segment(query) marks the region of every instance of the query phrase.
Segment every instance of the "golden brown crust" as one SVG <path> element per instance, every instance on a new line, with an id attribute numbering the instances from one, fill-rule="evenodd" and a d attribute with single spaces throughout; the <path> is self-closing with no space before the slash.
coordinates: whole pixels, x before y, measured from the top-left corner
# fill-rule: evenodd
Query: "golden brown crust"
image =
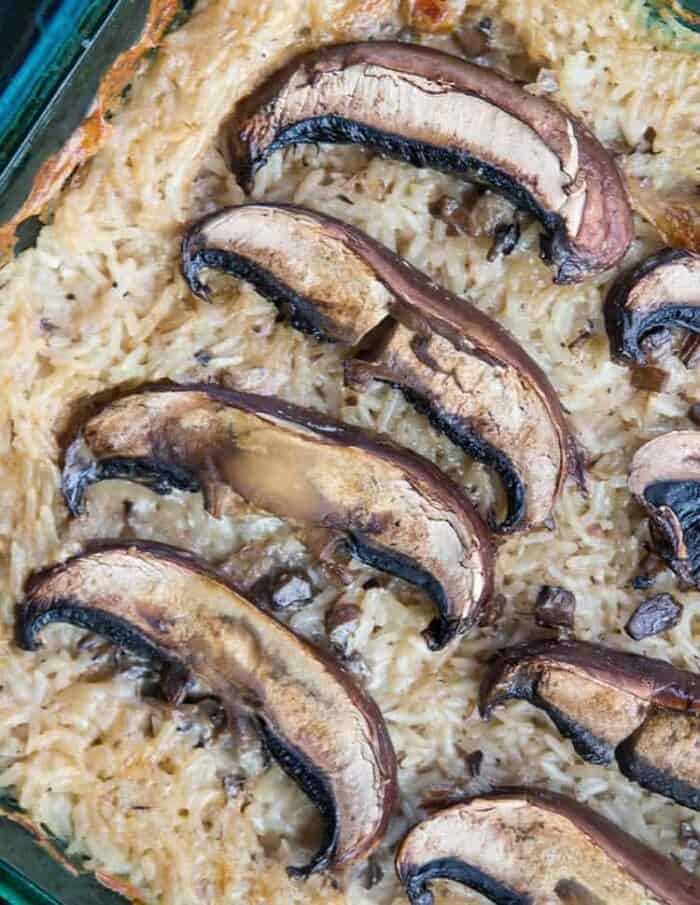
<path id="1" fill-rule="evenodd" d="M 0 224 L 0 260 L 12 252 L 19 225 L 28 218 L 41 214 L 60 191 L 75 169 L 85 163 L 103 147 L 112 131 L 106 116 L 116 106 L 125 87 L 134 77 L 139 64 L 146 53 L 160 46 L 170 24 L 181 7 L 181 0 L 151 0 L 151 5 L 141 37 L 132 47 L 120 54 L 102 78 L 91 111 L 59 151 L 44 162 L 36 175 L 30 192 L 19 210 L 7 221 Z M 314 31 L 328 39 L 340 40 L 348 37 L 353 31 L 367 26 L 367 22 L 381 22 L 389 16 L 392 4 L 385 0 L 347 0 L 336 9 L 336 4 L 323 2 L 315 4 L 311 14 Z"/>
<path id="2" fill-rule="evenodd" d="M 44 829 L 22 812 L 13 810 L 0 806 L 0 817 L 12 821 L 34 837 L 37 843 L 51 858 L 57 862 L 73 877 L 79 877 L 82 873 L 64 854 L 61 850 L 51 839 Z M 103 871 L 95 871 L 94 876 L 98 883 L 108 889 L 122 896 L 133 905 L 143 905 L 143 897 L 139 889 L 129 882 L 110 873 Z"/>
<path id="3" fill-rule="evenodd" d="M 313 34 L 312 44 L 349 40 L 354 35 L 367 32 L 367 30 L 391 20 L 395 12 L 395 0 L 312 0 L 310 12 L 311 27 Z"/>
<path id="4" fill-rule="evenodd" d="M 451 0 L 401 0 L 401 14 L 406 25 L 420 32 L 437 33 L 443 33 L 451 31 L 456 25 L 466 5 L 465 0 L 456 3 Z"/>
<path id="5" fill-rule="evenodd" d="M 119 55 L 102 79 L 91 111 L 61 149 L 44 162 L 35 177 L 31 191 L 19 210 L 6 222 L 0 225 L 0 257 L 11 252 L 19 225 L 28 218 L 40 214 L 60 190 L 73 171 L 93 156 L 105 143 L 111 133 L 107 115 L 117 103 L 124 88 L 134 76 L 139 63 L 145 54 L 159 45 L 168 27 L 180 7 L 180 0 L 151 0 L 151 6 L 140 40 L 126 51 Z"/>

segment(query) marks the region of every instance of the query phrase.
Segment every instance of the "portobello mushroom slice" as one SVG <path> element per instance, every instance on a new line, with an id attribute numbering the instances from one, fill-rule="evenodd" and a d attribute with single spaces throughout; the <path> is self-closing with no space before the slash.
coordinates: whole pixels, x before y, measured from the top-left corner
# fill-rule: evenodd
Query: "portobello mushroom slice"
<path id="1" fill-rule="evenodd" d="M 700 588 L 700 431 L 674 431 L 654 439 L 642 446 L 633 457 L 628 484 L 630 491 L 649 515 L 651 536 L 657 552 L 669 565 L 685 585 Z"/>
<path id="2" fill-rule="evenodd" d="M 604 310 L 612 357 L 621 363 L 644 364 L 647 359 L 644 342 L 653 332 L 673 327 L 700 334 L 700 255 L 678 249 L 666 248 L 646 259 L 630 271 L 623 274 L 614 281 L 607 295 Z"/>
<path id="3" fill-rule="evenodd" d="M 493 551 L 485 525 L 462 492 L 430 462 L 394 445 L 391 441 L 274 398 L 236 392 L 206 384 L 146 387 L 117 399 L 87 419 L 67 452 L 62 482 L 65 499 L 73 514 L 81 510 L 86 486 L 105 479 L 124 478 L 146 484 L 161 494 L 175 488 L 203 491 L 208 511 L 219 515 L 221 488 L 229 487 L 253 505 L 281 517 L 319 525 L 344 534 L 354 555 L 369 565 L 406 579 L 429 594 L 439 613 L 423 634 L 432 650 L 440 648 L 477 622 L 492 593 Z"/>
<path id="4" fill-rule="evenodd" d="M 193 292 L 206 299 L 211 292 L 201 277 L 203 269 L 219 269 L 248 281 L 279 308 L 293 326 L 321 338 L 347 345 L 346 380 L 359 384 L 373 377 L 398 387 L 415 407 L 427 414 L 433 424 L 470 455 L 493 469 L 504 483 L 508 510 L 498 529 L 504 531 L 547 522 L 569 470 L 577 467 L 574 446 L 558 397 L 545 374 L 508 332 L 465 300 L 443 290 L 415 268 L 363 232 L 333 218 L 305 209 L 288 205 L 253 204 L 225 209 L 201 220 L 190 229 L 183 243 L 183 273 Z"/>
<path id="5" fill-rule="evenodd" d="M 322 847 L 307 865 L 289 871 L 301 876 L 368 856 L 382 838 L 397 798 L 395 756 L 384 720 L 374 701 L 330 659 L 249 601 L 199 559 L 177 548 L 142 541 L 107 545 L 82 554 L 35 575 L 28 584 L 26 597 L 18 609 L 17 634 L 20 645 L 31 651 L 37 647 L 37 635 L 51 622 L 67 622 L 98 632 L 123 647 L 159 661 L 184 684 L 194 681 L 219 698 L 230 715 L 238 711 L 253 715 L 266 746 L 276 761 L 317 805 L 326 824 Z"/>
<path id="6" fill-rule="evenodd" d="M 578 641 L 538 641 L 506 648 L 497 655 L 483 681 L 480 696 L 481 716 L 490 717 L 496 707 L 513 698 L 527 700 L 547 713 L 562 734 L 571 740 L 578 755 L 593 763 L 607 765 L 616 763 L 623 774 L 649 790 L 673 799 L 690 808 L 700 810 L 700 676 L 676 668 L 664 661 Z"/>
<path id="7" fill-rule="evenodd" d="M 580 281 L 589 273 L 612 267 L 624 254 L 632 237 L 631 214 L 622 181 L 610 154 L 578 120 L 546 98 L 531 95 L 499 73 L 427 47 L 394 42 L 376 41 L 327 47 L 298 57 L 239 102 L 223 129 L 223 143 L 231 168 L 244 187 L 250 187 L 254 173 L 279 149 L 295 144 L 323 142 L 361 144 L 419 167 L 429 167 L 490 186 L 539 219 L 543 226 L 542 255 L 555 265 L 557 283 Z"/>
<path id="8" fill-rule="evenodd" d="M 396 857 L 396 871 L 412 905 L 433 905 L 430 883 L 443 878 L 469 887 L 498 905 L 607 905 L 694 905 L 700 900 L 700 881 L 593 810 L 566 796 L 532 788 L 509 788 L 467 800 L 431 815 L 411 829 L 402 842 Z"/>

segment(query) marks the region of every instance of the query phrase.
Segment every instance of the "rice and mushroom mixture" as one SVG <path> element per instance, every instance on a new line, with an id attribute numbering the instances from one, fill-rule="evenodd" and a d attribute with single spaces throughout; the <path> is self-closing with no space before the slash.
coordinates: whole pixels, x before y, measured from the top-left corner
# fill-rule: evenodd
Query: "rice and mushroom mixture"
<path id="1" fill-rule="evenodd" d="M 516 253 L 488 261 L 493 199 L 471 194 L 455 179 L 346 148 L 297 148 L 275 156 L 256 178 L 254 197 L 306 204 L 357 225 L 505 324 L 548 373 L 583 444 L 588 465 L 588 495 L 569 483 L 556 511 L 556 529 L 509 537 L 498 550 L 497 590 L 504 598 L 501 620 L 464 638 L 454 652 L 430 653 L 419 634 L 430 608 L 415 591 L 352 560 L 333 572 L 323 561 L 312 533 L 253 510 L 232 495 L 220 521 L 205 513 L 200 495 L 157 496 L 132 484 L 107 482 L 92 489 L 88 515 L 69 522 L 59 491 L 59 439 L 76 399 L 118 384 L 156 379 L 206 380 L 281 397 L 384 432 L 435 461 L 488 507 L 491 483 L 402 399 L 398 392 L 377 384 L 361 394 L 343 389 L 340 353 L 277 322 L 275 309 L 247 286 L 221 278 L 213 305 L 192 298 L 178 272 L 181 231 L 194 217 L 245 198 L 214 147 L 218 125 L 238 98 L 297 51 L 323 43 L 398 33 L 398 3 L 376 0 L 200 0 L 188 24 L 170 35 L 115 117 L 109 145 L 74 177 L 35 246 L 1 270 L 0 538 L 2 603 L 0 691 L 0 781 L 28 813 L 88 859 L 87 866 L 119 875 L 139 889 L 146 902 L 185 903 L 402 903 L 391 861 L 396 842 L 427 806 L 498 784 L 533 783 L 569 793 L 594 807 L 649 844 L 696 869 L 700 816 L 627 781 L 615 770 L 584 764 L 539 710 L 514 702 L 485 724 L 475 710 L 483 663 L 496 648 L 532 635 L 535 598 L 542 584 L 562 585 L 577 596 L 575 635 L 666 658 L 685 669 L 698 669 L 699 595 L 679 592 L 669 571 L 657 576 L 652 593 L 670 591 L 685 605 L 681 622 L 664 635 L 635 644 L 621 630 L 644 594 L 631 586 L 648 540 L 646 521 L 625 488 L 628 463 L 641 442 L 687 423 L 687 410 L 700 396 L 700 376 L 671 356 L 662 363 L 669 376 L 663 393 L 634 387 L 628 370 L 610 363 L 600 304 L 612 274 L 590 278 L 578 286 L 553 286 L 550 269 L 538 260 L 538 224 L 528 224 Z M 357 607 L 358 619 L 343 639 L 342 655 L 374 696 L 385 716 L 398 757 L 402 805 L 372 862 L 299 884 L 284 869 L 312 852 L 320 827 L 316 809 L 276 766 L 267 764 L 249 728 L 221 733 L 213 713 L 190 703 L 173 708 L 145 695 L 152 679 L 143 663 L 120 655 L 100 639 L 64 626 L 48 629 L 39 653 L 23 653 L 12 644 L 13 608 L 29 572 L 78 551 L 85 540 L 98 537 L 153 538 L 194 550 L 245 586 L 280 569 L 307 574 L 313 601 L 283 611 L 282 619 L 311 640 L 327 646 L 325 613 L 345 603 Z M 698 60 L 668 29 L 649 23 L 646 4 L 613 0 L 486 0 L 469 4 L 460 24 L 460 39 L 401 34 L 499 68 L 560 100 L 589 123 L 627 171 L 664 193 L 695 179 L 700 154 Z M 626 267 L 663 245 L 653 228 L 637 218 Z M 435 215 L 443 198 L 463 199 L 469 213 L 465 233 Z M 482 900 L 477 895 L 443 886 L 437 902 Z"/>

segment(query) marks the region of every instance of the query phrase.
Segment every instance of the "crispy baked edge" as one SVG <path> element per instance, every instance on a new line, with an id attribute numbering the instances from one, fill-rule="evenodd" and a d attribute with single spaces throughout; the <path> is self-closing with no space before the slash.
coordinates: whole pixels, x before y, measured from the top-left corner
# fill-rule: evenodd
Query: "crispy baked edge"
<path id="1" fill-rule="evenodd" d="M 73 171 L 92 157 L 105 143 L 112 131 L 106 116 L 119 101 L 122 91 L 133 78 L 139 63 L 146 53 L 159 45 L 173 19 L 180 8 L 180 0 L 151 0 L 150 7 L 143 30 L 139 39 L 133 46 L 119 55 L 101 79 L 95 99 L 89 113 L 58 152 L 45 160 L 35 177 L 29 194 L 18 211 L 7 221 L 0 225 L 0 259 L 11 254 L 19 225 L 31 216 L 40 215 L 53 198 L 57 195 Z"/>
<path id="2" fill-rule="evenodd" d="M 58 152 L 45 160 L 34 179 L 31 190 L 18 211 L 8 220 L 0 224 L 0 264 L 12 254 L 17 230 L 21 223 L 30 217 L 43 214 L 49 204 L 59 193 L 72 173 L 97 153 L 110 137 L 112 130 L 107 116 L 118 104 L 124 89 L 134 77 L 144 55 L 161 44 L 171 23 L 181 8 L 181 0 L 151 0 L 150 7 L 140 39 L 131 47 L 119 55 L 101 79 L 95 99 L 89 113 Z M 388 0 L 348 0 L 335 16 L 326 37 L 338 40 L 360 19 L 369 19 L 379 21 L 393 4 Z M 313 45 L 326 43 L 320 34 Z M 328 29 L 328 23 L 324 21 L 323 26 Z M 312 19 L 317 16 L 312 9 Z"/>

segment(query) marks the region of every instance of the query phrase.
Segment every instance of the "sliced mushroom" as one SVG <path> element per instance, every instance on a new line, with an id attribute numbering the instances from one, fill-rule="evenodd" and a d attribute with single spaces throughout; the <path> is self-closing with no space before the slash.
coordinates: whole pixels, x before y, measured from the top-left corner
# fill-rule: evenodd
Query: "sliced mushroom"
<path id="1" fill-rule="evenodd" d="M 396 859 L 397 874 L 412 905 L 432 905 L 431 881 L 442 879 L 451 880 L 474 890 L 499 905 L 626 905 L 696 905 L 700 898 L 700 881 L 668 859 L 620 829 L 616 824 L 584 805 L 566 796 L 532 788 L 509 788 L 464 801 L 430 816 L 411 829 L 400 846 Z"/>
<path id="2" fill-rule="evenodd" d="M 430 167 L 488 185 L 537 217 L 544 227 L 542 255 L 556 266 L 556 281 L 563 283 L 581 280 L 587 273 L 609 268 L 624 255 L 632 235 L 631 216 L 623 184 L 611 156 L 579 121 L 546 98 L 533 96 L 497 72 L 423 46 L 377 41 L 326 47 L 292 61 L 239 103 L 224 128 L 223 140 L 231 167 L 243 185 L 249 186 L 253 175 L 276 150 L 293 144 L 315 142 L 358 143 L 421 167 Z"/>
<path id="3" fill-rule="evenodd" d="M 397 796 L 395 755 L 383 718 L 376 705 L 348 675 L 316 649 L 248 601 L 195 556 L 162 544 L 135 543 L 111 545 L 82 554 L 34 576 L 18 613 L 18 639 L 25 649 L 36 649 L 38 633 L 51 622 L 67 622 L 97 631 L 121 646 L 154 658 L 180 673 L 182 682 L 194 680 L 220 699 L 229 713 L 242 712 L 254 715 L 270 753 L 319 808 L 326 824 L 322 847 L 307 865 L 290 871 L 301 876 L 368 856 L 382 838 Z"/>
<path id="4" fill-rule="evenodd" d="M 654 439 L 640 448 L 633 458 L 629 478 L 629 489 L 649 514 L 652 539 L 656 550 L 686 585 L 700 587 L 700 431 L 675 431 Z"/>
<path id="5" fill-rule="evenodd" d="M 356 556 L 371 566 L 399 576 L 427 591 L 439 612 L 424 634 L 432 649 L 438 649 L 474 624 L 491 596 L 493 554 L 487 530 L 468 500 L 434 465 L 383 438 L 273 398 L 235 392 L 209 385 L 172 385 L 143 388 L 110 403 L 87 420 L 67 453 L 63 476 L 63 491 L 71 512 L 79 512 L 87 485 L 115 477 L 141 482 L 162 494 L 174 487 L 203 490 L 208 511 L 217 516 L 220 491 L 227 486 L 255 506 L 281 516 L 343 532 Z"/>
<path id="6" fill-rule="evenodd" d="M 400 387 L 407 399 L 467 453 L 495 470 L 506 487 L 509 508 L 499 528 L 503 531 L 546 522 L 568 472 L 576 467 L 573 443 L 558 398 L 547 377 L 509 333 L 467 301 L 450 294 L 360 230 L 322 214 L 292 206 L 257 204 L 225 209 L 194 224 L 183 244 L 183 272 L 193 292 L 207 299 L 210 290 L 201 280 L 202 269 L 216 268 L 250 281 L 261 293 L 277 305 L 294 327 L 353 347 L 346 362 L 346 379 L 357 384 L 374 377 Z"/>
<path id="7" fill-rule="evenodd" d="M 628 272 L 621 275 L 613 284 L 607 295 L 604 309 L 612 356 L 621 363 L 646 363 L 645 341 L 651 333 L 674 327 L 700 333 L 700 255 L 682 250 L 666 248 L 648 258 Z"/>
<path id="8" fill-rule="evenodd" d="M 527 700 L 548 714 L 559 731 L 570 740 L 580 756 L 593 763 L 607 765 L 616 761 L 624 775 L 653 791 L 671 798 L 688 807 L 700 810 L 700 676 L 676 668 L 661 660 L 620 651 L 589 643 L 572 641 L 538 641 L 507 648 L 498 654 L 482 683 L 480 701 L 481 714 L 488 719 L 496 707 L 513 698 Z"/>

